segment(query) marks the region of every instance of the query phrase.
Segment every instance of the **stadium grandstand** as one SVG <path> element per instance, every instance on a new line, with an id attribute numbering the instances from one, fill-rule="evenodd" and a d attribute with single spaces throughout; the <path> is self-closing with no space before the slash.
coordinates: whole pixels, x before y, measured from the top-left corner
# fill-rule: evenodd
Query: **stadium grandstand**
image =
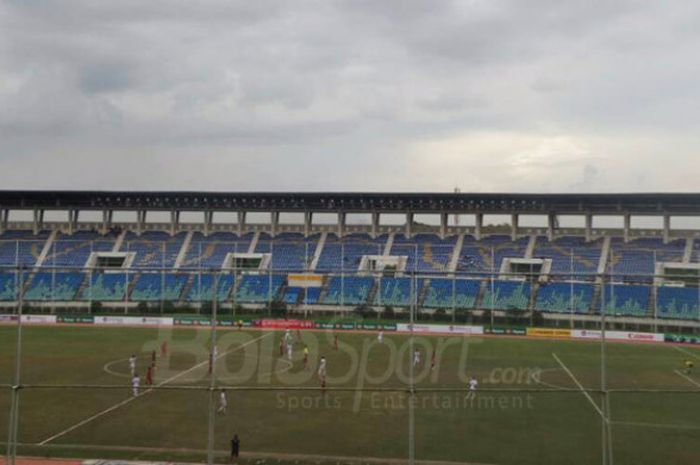
<path id="1" fill-rule="evenodd" d="M 671 229 L 671 218 L 700 216 L 700 194 L 622 194 L 618 195 L 320 193 L 99 192 L 1 191 L 0 202 L 0 306 L 13 307 L 19 300 L 37 310 L 60 312 L 69 309 L 115 309 L 129 313 L 147 310 L 196 311 L 213 299 L 223 308 L 262 309 L 277 303 L 305 311 L 345 311 L 358 307 L 380 311 L 390 306 L 394 311 L 414 307 L 427 316 L 435 314 L 454 318 L 487 313 L 491 318 L 532 318 L 536 314 L 558 326 L 595 320 L 603 311 L 613 322 L 631 325 L 671 325 L 693 331 L 700 326 L 700 231 Z M 660 217 L 661 229 L 632 229 L 632 217 Z M 622 228 L 594 228 L 594 217 L 622 217 Z M 562 215 L 582 217 L 583 228 L 559 228 L 558 219 Z M 508 215 L 511 224 L 496 227 L 485 224 L 485 215 Z M 546 218 L 544 227 L 521 227 L 521 219 L 529 215 Z M 452 224 L 455 216 L 474 218 L 470 226 Z M 198 214 L 200 222 L 181 222 L 183 212 Z M 400 216 L 402 224 L 383 224 L 384 215 Z M 115 221 L 115 212 L 132 214 L 132 221 Z M 264 213 L 270 221 L 254 223 L 247 218 Z M 296 223 L 280 221 L 290 212 L 301 219 Z M 334 222 L 316 223 L 314 218 L 331 214 Z M 347 221 L 351 215 L 367 217 L 366 224 Z M 167 222 L 149 220 L 153 212 L 169 218 Z M 81 215 L 99 217 L 101 221 L 83 221 Z M 46 221 L 47 212 L 63 220 Z M 433 215 L 433 223 L 415 219 Z"/>

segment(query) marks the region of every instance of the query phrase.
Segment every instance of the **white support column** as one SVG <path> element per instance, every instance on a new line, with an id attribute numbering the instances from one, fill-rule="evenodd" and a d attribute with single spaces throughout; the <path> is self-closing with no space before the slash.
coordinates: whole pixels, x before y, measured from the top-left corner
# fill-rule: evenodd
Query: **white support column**
<path id="1" fill-rule="evenodd" d="M 7 209 L 0 209 L 0 234 L 4 233 L 6 231 L 9 215 L 9 210 Z"/>
<path id="2" fill-rule="evenodd" d="M 511 237 L 512 241 L 516 241 L 517 239 L 519 229 L 518 225 L 519 221 L 519 215 L 517 214 L 511 214 Z"/>
<path id="3" fill-rule="evenodd" d="M 338 237 L 340 238 L 344 237 L 345 233 L 346 219 L 346 213 L 344 212 L 338 212 Z"/>
<path id="4" fill-rule="evenodd" d="M 144 228 L 146 221 L 146 214 L 147 216 L 146 210 L 138 210 L 137 213 L 137 235 L 141 235 L 144 229 Z"/>
<path id="5" fill-rule="evenodd" d="M 670 241 L 671 219 L 670 215 L 664 213 L 663 218 L 663 239 L 665 244 L 666 244 Z"/>
<path id="6" fill-rule="evenodd" d="M 483 214 L 478 212 L 475 216 L 475 238 L 477 241 L 481 240 L 482 236 L 483 220 Z"/>
<path id="7" fill-rule="evenodd" d="M 406 238 L 411 238 L 412 236 L 412 230 L 414 214 L 410 212 L 408 212 L 407 214 L 406 212 L 406 217 L 405 234 Z"/>
<path id="8" fill-rule="evenodd" d="M 625 213 L 623 217 L 624 221 L 624 229 L 623 233 L 624 237 L 624 241 L 625 243 L 629 242 L 630 238 L 631 220 L 631 216 L 629 213 Z"/>
<path id="9" fill-rule="evenodd" d="M 112 222 L 113 212 L 112 210 L 103 210 L 102 213 L 102 229 L 101 234 L 105 235 L 111 227 Z"/>
<path id="10" fill-rule="evenodd" d="M 79 210 L 75 209 L 68 211 L 69 217 L 69 221 L 68 230 L 71 235 L 77 230 L 78 220 L 79 214 Z"/>
<path id="11" fill-rule="evenodd" d="M 43 226 L 44 210 L 35 208 L 33 211 L 33 232 L 35 235 L 39 233 Z"/>
<path id="12" fill-rule="evenodd" d="M 211 229 L 213 222 L 213 211 L 207 210 L 205 211 L 204 212 L 204 236 L 208 236 L 211 231 Z"/>
<path id="13" fill-rule="evenodd" d="M 379 232 L 380 218 L 380 213 L 376 211 L 375 211 L 371 213 L 371 222 L 372 220 L 371 234 L 373 239 L 377 237 Z"/>
<path id="14" fill-rule="evenodd" d="M 552 213 L 551 212 L 548 216 L 547 234 L 548 240 L 548 241 L 552 242 L 555 238 L 556 220 L 556 214 Z"/>
<path id="15" fill-rule="evenodd" d="M 448 218 L 448 214 L 446 213 L 440 213 L 440 238 L 443 239 L 446 237 L 447 233 Z"/>
<path id="16" fill-rule="evenodd" d="M 593 216 L 592 214 L 588 213 L 585 216 L 585 238 L 586 242 L 591 242 L 593 238 L 592 238 Z"/>
<path id="17" fill-rule="evenodd" d="M 238 211 L 237 214 L 238 225 L 237 223 L 238 230 L 238 234 L 239 236 L 243 235 L 244 229 L 245 231 L 246 221 L 246 211 Z"/>
<path id="18" fill-rule="evenodd" d="M 279 211 L 272 211 L 271 214 L 271 235 L 274 239 L 278 231 L 279 221 L 280 214 Z"/>
<path id="19" fill-rule="evenodd" d="M 313 213 L 310 211 L 306 211 L 308 212 L 304 212 L 304 235 L 306 239 L 309 236 L 311 232 L 312 222 Z"/>
<path id="20" fill-rule="evenodd" d="M 176 233 L 177 228 L 179 224 L 180 212 L 179 210 L 171 210 L 170 215 L 170 233 L 171 237 L 175 235 Z"/>

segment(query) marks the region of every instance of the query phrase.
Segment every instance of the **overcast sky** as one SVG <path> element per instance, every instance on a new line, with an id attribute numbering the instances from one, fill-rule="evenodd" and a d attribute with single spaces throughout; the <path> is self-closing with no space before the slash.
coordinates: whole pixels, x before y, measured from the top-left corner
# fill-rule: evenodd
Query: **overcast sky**
<path id="1" fill-rule="evenodd" d="M 3 188 L 76 189 L 444 191 L 513 192 L 700 191 L 700 2 L 548 1 L 317 1 L 5 0 L 0 2 L 0 184 Z"/>

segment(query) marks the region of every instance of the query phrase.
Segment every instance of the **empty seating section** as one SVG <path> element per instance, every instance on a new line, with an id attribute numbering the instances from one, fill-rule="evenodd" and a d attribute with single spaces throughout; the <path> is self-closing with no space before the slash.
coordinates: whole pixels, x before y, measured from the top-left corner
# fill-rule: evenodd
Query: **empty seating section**
<path id="1" fill-rule="evenodd" d="M 560 283 L 554 283 L 544 284 L 539 287 L 535 304 L 535 309 L 547 312 L 564 312 L 585 313 L 590 310 L 593 302 L 594 288 L 593 284 L 579 283 Z"/>
<path id="2" fill-rule="evenodd" d="M 71 235 L 67 235 L 60 233 L 57 235 L 43 263 L 45 266 L 60 267 L 83 268 L 86 264 L 92 252 L 111 252 L 114 246 L 116 236 L 111 233 L 105 236 L 98 234 L 100 233 L 89 231 L 80 231 Z"/>
<path id="3" fill-rule="evenodd" d="M 661 238 L 649 238 L 637 239 L 624 243 L 622 238 L 612 238 L 607 272 L 616 276 L 620 276 L 625 282 L 651 282 L 655 269 L 655 263 L 662 262 L 682 262 L 686 241 L 683 239 L 677 240 L 664 244 Z"/>
<path id="4" fill-rule="evenodd" d="M 7 231 L 0 235 L 0 266 L 33 266 L 39 257 L 50 234 L 45 231 L 33 236 L 32 231 L 22 230 L 16 230 L 14 231 Z"/>
<path id="5" fill-rule="evenodd" d="M 642 285 L 606 284 L 604 287 L 604 292 L 601 297 L 606 314 L 616 315 L 635 316 L 642 317 L 647 315 L 649 306 L 651 291 L 651 287 Z"/>
<path id="6" fill-rule="evenodd" d="M 130 273 L 110 272 L 102 272 L 104 273 L 92 272 L 88 285 L 83 288 L 80 299 L 84 301 L 121 301 L 126 299 L 127 291 L 130 284 L 133 280 L 134 275 Z"/>
<path id="7" fill-rule="evenodd" d="M 168 232 L 154 231 L 148 231 L 139 236 L 131 232 L 127 233 L 120 248 L 120 252 L 130 252 L 136 254 L 131 266 L 135 268 L 172 268 L 175 264 L 176 260 L 186 236 L 184 232 L 171 236 Z"/>
<path id="8" fill-rule="evenodd" d="M 17 273 L 11 272 L 0 272 L 0 301 L 13 301 L 17 300 Z"/>
<path id="9" fill-rule="evenodd" d="M 407 271 L 444 272 L 448 270 L 448 266 L 455 246 L 456 236 L 451 236 L 442 241 L 438 236 L 430 234 L 419 234 L 409 239 L 401 234 L 395 235 L 390 254 L 408 257 L 406 268 Z"/>
<path id="10" fill-rule="evenodd" d="M 700 288 L 686 287 L 660 286 L 657 292 L 657 316 L 661 318 L 696 320 L 700 319 Z"/>
<path id="11" fill-rule="evenodd" d="M 333 276 L 329 278 L 327 291 L 322 303 L 330 305 L 359 305 L 366 304 L 369 298 L 370 292 L 374 285 L 374 277 L 344 276 Z"/>
<path id="12" fill-rule="evenodd" d="M 528 282 L 520 281 L 507 281 L 496 280 L 484 283 L 484 294 L 481 306 L 485 309 L 504 310 L 527 310 L 529 306 L 531 287 Z"/>
<path id="13" fill-rule="evenodd" d="M 499 271 L 504 258 L 523 258 L 530 238 L 524 237 L 512 242 L 510 236 L 500 235 L 491 235 L 477 242 L 474 236 L 466 235 L 458 259 L 457 266 L 457 270 L 460 271 L 484 275 L 484 272 Z"/>
<path id="14" fill-rule="evenodd" d="M 256 245 L 255 253 L 271 253 L 271 269 L 275 270 L 292 271 L 302 271 L 307 270 L 314 256 L 316 248 L 320 235 L 318 234 L 304 238 L 304 234 L 294 233 L 281 233 L 274 238 L 261 234 Z"/>
<path id="15" fill-rule="evenodd" d="M 357 271 L 359 267 L 363 255 L 382 255 L 387 239 L 387 235 L 382 235 L 373 240 L 368 234 L 351 234 L 340 239 L 334 234 L 328 234 L 326 240 L 325 244 L 315 271 L 318 272 L 329 272 L 345 270 L 348 271 Z"/>
<path id="16" fill-rule="evenodd" d="M 85 274 L 81 272 L 38 272 L 33 274 L 29 279 L 29 284 L 24 294 L 24 299 L 30 301 L 74 301 L 81 286 L 85 278 Z"/>
<path id="17" fill-rule="evenodd" d="M 546 237 L 538 236 L 532 258 L 547 258 L 553 260 L 550 272 L 552 280 L 594 280 L 598 267 L 602 252 L 603 238 L 587 243 L 584 237 L 572 236 L 559 237 L 550 243 Z"/>
<path id="18" fill-rule="evenodd" d="M 187 282 L 189 276 L 184 274 L 162 273 L 151 273 L 141 272 L 137 279 L 130 296 L 131 300 L 144 301 L 178 301 Z"/>
<path id="19" fill-rule="evenodd" d="M 379 286 L 374 300 L 376 305 L 405 306 L 410 306 L 413 302 L 417 303 L 417 297 L 422 289 L 424 279 L 415 280 L 410 278 L 400 278 L 382 277 L 379 281 Z"/>
<path id="20" fill-rule="evenodd" d="M 447 308 L 470 309 L 475 307 L 481 285 L 481 281 L 477 280 L 455 279 L 456 280 L 448 279 L 432 278 L 428 281 L 423 300 L 423 306 L 430 308 Z"/>
<path id="21" fill-rule="evenodd" d="M 291 305 L 300 304 L 305 304 L 312 305 L 318 303 L 318 299 L 320 295 L 320 288 L 306 288 L 306 289 L 299 287 L 286 287 L 283 299 L 284 302 Z"/>
<path id="22" fill-rule="evenodd" d="M 247 275 L 242 276 L 240 283 L 236 291 L 236 301 L 243 303 L 266 303 L 277 299 L 280 290 L 285 280 L 285 276 L 281 275 Z"/>
<path id="23" fill-rule="evenodd" d="M 226 273 L 216 276 L 210 273 L 198 273 L 190 277 L 191 287 L 187 293 L 186 300 L 191 302 L 214 301 L 214 292 L 215 288 L 218 302 L 229 300 L 235 280 L 234 275 Z"/>
<path id="24" fill-rule="evenodd" d="M 196 268 L 219 269 L 223 266 L 224 260 L 228 253 L 247 253 L 253 237 L 253 233 L 247 233 L 240 237 L 232 233 L 218 232 L 206 236 L 201 233 L 197 232 L 193 234 L 184 262 L 180 268 Z"/>

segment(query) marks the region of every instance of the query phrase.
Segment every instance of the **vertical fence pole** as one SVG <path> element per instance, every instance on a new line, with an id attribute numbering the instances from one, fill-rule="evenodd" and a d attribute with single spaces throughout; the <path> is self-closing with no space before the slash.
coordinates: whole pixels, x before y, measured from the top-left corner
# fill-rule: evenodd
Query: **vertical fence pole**
<path id="1" fill-rule="evenodd" d="M 217 354 L 216 346 L 217 324 L 218 296 L 218 285 L 219 273 L 213 273 L 213 288 L 214 298 L 212 303 L 211 326 L 210 353 L 209 351 L 211 372 L 210 372 L 209 395 L 208 435 L 207 454 L 207 465 L 213 465 L 214 461 L 214 450 L 215 446 L 214 442 L 215 426 L 215 406 L 216 368 L 215 370 Z"/>
<path id="2" fill-rule="evenodd" d="M 18 303 L 17 312 L 17 334 L 16 341 L 15 370 L 13 383 L 10 415 L 8 433 L 7 456 L 7 465 L 15 465 L 15 461 L 17 453 L 19 414 L 19 392 L 21 384 L 21 361 L 22 339 L 22 321 L 24 273 L 23 266 L 18 266 L 19 274 Z"/>

